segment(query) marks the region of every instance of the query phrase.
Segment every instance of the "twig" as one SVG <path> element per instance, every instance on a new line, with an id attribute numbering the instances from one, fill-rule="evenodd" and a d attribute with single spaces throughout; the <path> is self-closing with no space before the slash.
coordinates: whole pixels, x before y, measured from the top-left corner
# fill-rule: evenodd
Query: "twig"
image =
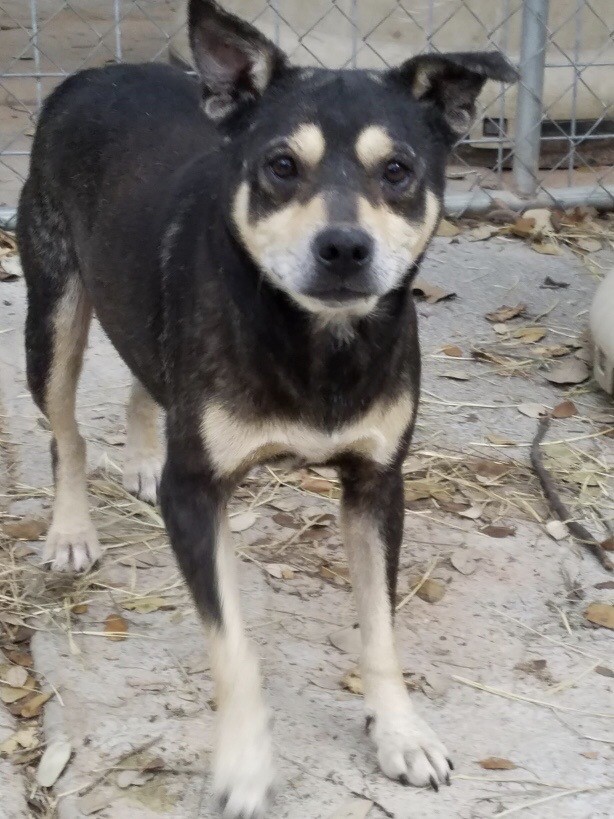
<path id="1" fill-rule="evenodd" d="M 589 787 L 578 788 L 559 793 L 553 794 L 519 805 L 514 806 L 493 815 L 496 817 L 504 817 L 560 798 L 577 794 L 609 789 L 613 786 Z"/>
<path id="2" fill-rule="evenodd" d="M 537 431 L 531 444 L 530 457 L 532 466 L 539 479 L 544 494 L 550 506 L 559 518 L 565 524 L 572 535 L 577 541 L 590 550 L 604 568 L 608 571 L 614 571 L 614 565 L 600 544 L 582 524 L 571 519 L 572 515 L 560 498 L 556 490 L 552 479 L 543 463 L 540 446 L 550 425 L 551 415 L 546 415 L 539 419 Z"/>

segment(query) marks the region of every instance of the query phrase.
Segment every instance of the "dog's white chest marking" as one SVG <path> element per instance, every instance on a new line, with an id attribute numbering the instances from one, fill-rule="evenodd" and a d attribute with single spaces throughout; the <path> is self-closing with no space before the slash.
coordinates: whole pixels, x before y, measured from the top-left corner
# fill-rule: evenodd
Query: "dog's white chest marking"
<path id="1" fill-rule="evenodd" d="M 322 463 L 341 453 L 354 452 L 367 456 L 384 465 L 390 462 L 396 451 L 400 439 L 410 422 L 413 411 L 413 402 L 407 393 L 391 402 L 377 405 L 353 422 L 333 431 L 327 431 L 297 422 L 279 420 L 259 422 L 248 422 L 237 417 L 219 404 L 211 404 L 204 411 L 201 428 L 206 448 L 218 474 L 228 474 L 262 461 L 283 455 L 289 455 L 309 463 Z"/>

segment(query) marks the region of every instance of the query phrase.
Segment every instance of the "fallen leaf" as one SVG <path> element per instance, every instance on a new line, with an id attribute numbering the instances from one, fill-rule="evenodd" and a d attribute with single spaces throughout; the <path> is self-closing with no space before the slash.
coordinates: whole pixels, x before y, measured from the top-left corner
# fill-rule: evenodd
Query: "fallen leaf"
<path id="1" fill-rule="evenodd" d="M 610 629 L 614 629 L 614 605 L 602 603 L 591 603 L 585 612 L 586 619 L 593 624 Z"/>
<path id="2" fill-rule="evenodd" d="M 614 536 L 610 536 L 601 542 L 601 546 L 605 551 L 612 552 L 614 551 Z"/>
<path id="3" fill-rule="evenodd" d="M 588 759 L 594 760 L 599 758 L 599 755 L 597 751 L 583 751 L 585 752 L 580 752 L 580 755 Z"/>
<path id="4" fill-rule="evenodd" d="M 22 540 L 36 540 L 47 531 L 48 525 L 46 521 L 33 518 L 31 519 L 25 518 L 18 521 L 5 523 L 3 526 L 4 533 L 10 537 Z"/>
<path id="5" fill-rule="evenodd" d="M 510 471 L 511 467 L 510 464 L 484 459 L 474 461 L 470 461 L 468 465 L 476 475 L 486 478 L 498 479 Z"/>
<path id="6" fill-rule="evenodd" d="M 450 556 L 450 562 L 455 569 L 464 575 L 469 575 L 473 574 L 477 566 L 476 560 L 466 551 L 462 549 L 456 549 Z"/>
<path id="7" fill-rule="evenodd" d="M 22 750 L 29 750 L 38 747 L 39 743 L 37 726 L 28 726 L 30 727 L 21 729 L 12 734 L 3 741 L 0 745 L 0 755 L 9 756 L 16 752 Z"/>
<path id="8" fill-rule="evenodd" d="M 577 415 L 577 409 L 574 403 L 569 400 L 565 400 L 556 406 L 553 410 L 551 414 L 553 418 L 564 419 Z"/>
<path id="9" fill-rule="evenodd" d="M 257 515 L 251 511 L 246 511 L 232 516 L 229 520 L 229 527 L 231 532 L 236 533 L 242 532 L 253 526 L 257 519 Z"/>
<path id="10" fill-rule="evenodd" d="M 294 497 L 290 498 L 282 498 L 269 501 L 268 505 L 283 512 L 289 513 L 297 510 L 302 505 L 302 501 L 300 497 Z"/>
<path id="11" fill-rule="evenodd" d="M 591 349 L 587 347 L 583 347 L 578 349 L 574 354 L 576 358 L 585 363 L 591 365 L 593 362 L 593 353 Z"/>
<path id="12" fill-rule="evenodd" d="M 70 743 L 65 740 L 58 740 L 48 745 L 40 760 L 36 775 L 36 780 L 41 787 L 51 787 L 57 780 L 65 768 L 70 758 L 72 751 Z"/>
<path id="13" fill-rule="evenodd" d="M 514 446 L 515 442 L 504 436 L 499 435 L 495 433 L 486 433 L 485 438 L 491 443 L 496 445 L 505 446 Z"/>
<path id="14" fill-rule="evenodd" d="M 553 227 L 551 215 L 551 211 L 546 208 L 533 208 L 525 211 L 522 215 L 522 219 L 533 221 L 533 232 L 541 234 L 553 232 Z"/>
<path id="15" fill-rule="evenodd" d="M 349 570 L 346 564 L 340 563 L 331 563 L 328 565 L 322 564 L 320 567 L 320 576 L 327 580 L 331 581 L 338 585 L 345 586 L 349 581 Z"/>
<path id="16" fill-rule="evenodd" d="M 556 289 L 567 288 L 569 287 L 569 283 L 552 279 L 550 276 L 546 276 L 543 282 L 540 286 L 543 289 Z"/>
<path id="17" fill-rule="evenodd" d="M 88 604 L 84 603 L 79 604 L 72 605 L 71 611 L 75 614 L 79 615 L 83 614 L 87 612 L 89 608 Z"/>
<path id="18" fill-rule="evenodd" d="M 20 715 L 25 718 L 32 718 L 40 715 L 44 704 L 54 695 L 53 690 L 36 694 L 28 699 L 23 705 L 20 712 Z"/>
<path id="19" fill-rule="evenodd" d="M 147 596 L 122 602 L 122 608 L 140 613 L 148 614 L 158 610 L 174 610 L 177 606 L 166 598 L 154 596 Z"/>
<path id="20" fill-rule="evenodd" d="M 514 669 L 525 673 L 537 675 L 538 676 L 543 675 L 547 667 L 547 661 L 544 659 L 538 658 L 540 659 L 532 659 L 519 663 L 514 666 Z"/>
<path id="21" fill-rule="evenodd" d="M 531 248 L 535 251 L 541 254 L 547 255 L 558 256 L 562 255 L 562 251 L 559 246 L 552 242 L 547 242 L 535 241 L 531 243 Z"/>
<path id="22" fill-rule="evenodd" d="M 455 371 L 450 371 L 438 374 L 440 378 L 442 377 L 454 380 L 465 381 L 469 380 L 470 376 L 466 371 L 460 370 Z"/>
<path id="23" fill-rule="evenodd" d="M 460 502 L 437 499 L 438 504 L 440 508 L 444 511 L 454 513 L 458 513 L 464 511 L 469 507 L 467 502 Z"/>
<path id="24" fill-rule="evenodd" d="M 459 516 L 473 520 L 477 520 L 481 516 L 483 511 L 482 507 L 476 506 L 470 506 L 469 508 L 458 513 Z"/>
<path id="25" fill-rule="evenodd" d="M 503 538 L 511 536 L 515 534 L 516 529 L 513 527 L 505 525 L 492 525 L 492 524 L 481 528 L 479 531 L 487 536 L 495 538 Z"/>
<path id="26" fill-rule="evenodd" d="M 404 497 L 406 502 L 411 502 L 432 497 L 436 498 L 447 493 L 439 480 L 427 478 L 421 478 L 419 479 L 412 479 L 404 481 Z"/>
<path id="27" fill-rule="evenodd" d="M 534 343 L 540 341 L 545 337 L 547 330 L 542 327 L 523 327 L 515 330 L 512 334 L 513 337 L 521 340 L 527 343 Z"/>
<path id="28" fill-rule="evenodd" d="M 446 588 L 442 582 L 436 580 L 430 579 L 425 580 L 416 593 L 419 598 L 425 601 L 433 604 L 439 602 L 445 594 Z"/>
<path id="29" fill-rule="evenodd" d="M 485 318 L 489 321 L 495 323 L 502 323 L 519 316 L 526 310 L 526 305 L 521 303 L 511 306 L 503 305 L 495 310 L 485 315 Z"/>
<path id="30" fill-rule="evenodd" d="M 483 241 L 488 239 L 499 232 L 498 228 L 490 225 L 481 225 L 467 232 L 465 235 L 466 239 L 470 241 Z"/>
<path id="31" fill-rule="evenodd" d="M 18 279 L 22 274 L 22 269 L 18 257 L 15 255 L 11 257 L 4 257 L 0 265 L 0 281 L 8 282 Z"/>
<path id="32" fill-rule="evenodd" d="M 483 769 L 490 770 L 513 770 L 517 768 L 517 765 L 508 759 L 496 757 L 489 757 L 479 761 L 478 763 Z"/>
<path id="33" fill-rule="evenodd" d="M 116 614 L 109 614 L 105 621 L 104 631 L 108 639 L 115 641 L 121 641 L 126 639 L 126 634 L 128 630 L 128 623 L 124 618 Z"/>
<path id="34" fill-rule="evenodd" d="M 329 819 L 366 819 L 374 803 L 370 800 L 359 798 L 351 798 L 346 801 L 330 815 Z"/>
<path id="35" fill-rule="evenodd" d="M 571 351 L 570 347 L 558 344 L 556 345 L 545 345 L 534 348 L 534 353 L 542 356 L 546 358 L 555 357 L 560 357 L 568 355 Z"/>
<path id="36" fill-rule="evenodd" d="M 337 477 L 337 470 L 331 467 L 321 466 L 311 466 L 310 471 L 315 473 L 321 477 L 331 481 L 335 481 Z"/>
<path id="37" fill-rule="evenodd" d="M 536 419 L 546 415 L 548 411 L 546 405 L 535 403 L 526 403 L 517 406 L 517 408 L 520 413 L 528 417 Z"/>
<path id="38" fill-rule="evenodd" d="M 360 629 L 356 626 L 352 625 L 338 630 L 330 634 L 328 638 L 332 645 L 344 653 L 353 654 L 358 654 L 361 650 L 361 638 Z"/>
<path id="39" fill-rule="evenodd" d="M 15 666 L 10 666 L 4 671 L 0 672 L 3 681 L 6 685 L 14 687 L 20 687 L 24 686 L 28 678 L 28 673 L 25 667 L 17 665 Z"/>
<path id="40" fill-rule="evenodd" d="M 451 238 L 457 236 L 460 232 L 460 228 L 451 222 L 443 218 L 440 222 L 435 235 L 440 237 L 444 237 Z"/>
<path id="41" fill-rule="evenodd" d="M 301 481 L 300 488 L 307 491 L 328 496 L 335 487 L 331 481 L 324 478 L 311 476 L 307 476 Z"/>
<path id="42" fill-rule="evenodd" d="M 548 533 L 554 540 L 558 541 L 563 539 L 569 535 L 568 529 L 562 521 L 558 520 L 551 520 L 546 523 L 545 527 Z"/>
<path id="43" fill-rule="evenodd" d="M 586 252 L 594 252 L 598 251 L 602 249 L 602 245 L 600 241 L 596 239 L 590 238 L 580 237 L 575 242 L 578 247 Z"/>
<path id="44" fill-rule="evenodd" d="M 614 580 L 610 580 L 608 581 L 603 581 L 599 583 L 595 584 L 595 588 L 601 590 L 610 590 L 614 589 Z"/>
<path id="45" fill-rule="evenodd" d="M 102 790 L 100 791 L 96 790 L 88 793 L 78 799 L 78 811 L 84 816 L 91 816 L 103 810 L 108 807 L 112 799 L 111 794 L 107 791 Z"/>
<path id="46" fill-rule="evenodd" d="M 153 774 L 144 772 L 139 770 L 122 770 L 117 773 L 116 782 L 119 788 L 124 789 L 133 786 L 141 786 L 150 780 L 153 776 Z"/>
<path id="47" fill-rule="evenodd" d="M 32 656 L 28 653 L 22 651 L 15 650 L 7 652 L 7 657 L 13 664 L 20 665 L 26 668 L 31 668 L 33 664 Z"/>
<path id="48" fill-rule="evenodd" d="M 578 384 L 588 379 L 590 372 L 587 364 L 577 359 L 569 359 L 569 360 L 558 363 L 550 369 L 545 378 L 552 383 L 560 385 Z"/>
<path id="49" fill-rule="evenodd" d="M 35 680 L 31 677 L 28 676 L 22 686 L 16 687 L 5 685 L 0 685 L 0 700 L 7 705 L 14 703 L 22 699 L 31 694 L 35 687 Z"/>
<path id="50" fill-rule="evenodd" d="M 614 670 L 604 666 L 596 666 L 594 670 L 599 675 L 610 678 L 614 678 Z"/>
<path id="51" fill-rule="evenodd" d="M 441 348 L 441 352 L 446 355 L 452 357 L 462 357 L 463 351 L 458 346 L 452 345 L 446 345 Z"/>
<path id="52" fill-rule="evenodd" d="M 457 294 L 452 291 L 447 291 L 435 285 L 432 285 L 419 277 L 412 282 L 412 291 L 415 295 L 425 299 L 428 303 L 433 304 L 443 300 L 454 298 Z"/>
<path id="53" fill-rule="evenodd" d="M 342 687 L 354 694 L 360 695 L 364 694 L 364 688 L 360 673 L 358 668 L 352 669 L 344 675 L 341 681 Z"/>
<path id="54" fill-rule="evenodd" d="M 284 527 L 296 530 L 301 528 L 301 523 L 293 515 L 286 512 L 277 512 L 272 516 L 272 520 L 277 524 Z"/>
<path id="55" fill-rule="evenodd" d="M 501 335 L 505 334 L 509 332 L 509 328 L 505 323 L 501 323 L 497 322 L 492 325 L 492 329 L 498 334 Z"/>
<path id="56" fill-rule="evenodd" d="M 273 578 L 286 580 L 295 578 L 295 572 L 292 567 L 286 564 L 276 563 L 270 563 L 268 564 L 263 564 L 264 570 Z"/>
<path id="57" fill-rule="evenodd" d="M 521 217 L 517 218 L 510 228 L 511 234 L 524 238 L 531 236 L 534 233 L 536 225 L 535 220 L 530 218 Z"/>

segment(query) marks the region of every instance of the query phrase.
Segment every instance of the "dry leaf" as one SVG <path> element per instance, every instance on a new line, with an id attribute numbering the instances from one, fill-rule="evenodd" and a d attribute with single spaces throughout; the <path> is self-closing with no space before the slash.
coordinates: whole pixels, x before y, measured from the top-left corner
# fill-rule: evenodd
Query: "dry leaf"
<path id="1" fill-rule="evenodd" d="M 531 243 L 531 248 L 535 251 L 541 254 L 547 255 L 558 256 L 562 255 L 562 251 L 559 246 L 552 242 L 546 242 L 536 241 Z"/>
<path id="2" fill-rule="evenodd" d="M 295 572 L 292 567 L 286 564 L 276 563 L 270 563 L 268 564 L 263 564 L 264 570 L 273 578 L 286 580 L 295 578 Z"/>
<path id="3" fill-rule="evenodd" d="M 0 675 L 4 683 L 9 686 L 16 687 L 20 687 L 24 686 L 29 676 L 27 670 L 23 667 L 18 665 L 16 666 L 3 666 Z"/>
<path id="4" fill-rule="evenodd" d="M 580 755 L 584 757 L 585 758 L 593 760 L 599 758 L 599 755 L 597 751 L 586 751 L 584 752 L 580 752 Z"/>
<path id="5" fill-rule="evenodd" d="M 361 650 L 361 638 L 360 629 L 356 626 L 350 626 L 334 632 L 329 635 L 328 638 L 332 645 L 344 653 L 353 654 L 358 654 Z"/>
<path id="6" fill-rule="evenodd" d="M 21 686 L 0 685 L 0 700 L 6 704 L 9 705 L 22 699 L 31 694 L 35 687 L 35 683 L 34 679 L 26 674 L 26 679 Z"/>
<path id="7" fill-rule="evenodd" d="M 565 419 L 577 415 L 577 409 L 574 403 L 569 400 L 565 400 L 556 406 L 553 410 L 551 414 L 553 418 Z"/>
<path id="8" fill-rule="evenodd" d="M 614 678 L 614 670 L 611 669 L 605 666 L 595 666 L 594 672 L 600 675 L 609 678 Z"/>
<path id="9" fill-rule="evenodd" d="M 122 608 L 140 613 L 148 614 L 158 610 L 174 610 L 177 606 L 163 597 L 149 596 L 144 597 L 122 602 Z"/>
<path id="10" fill-rule="evenodd" d="M 500 335 L 508 334 L 509 330 L 508 326 L 504 323 L 494 323 L 492 326 L 493 331 Z"/>
<path id="11" fill-rule="evenodd" d="M 515 442 L 508 438 L 494 433 L 486 433 L 485 438 L 491 443 L 496 445 L 505 446 L 514 446 Z"/>
<path id="12" fill-rule="evenodd" d="M 364 694 L 364 689 L 362 680 L 358 669 L 354 668 L 345 674 L 341 681 L 342 687 L 354 694 L 360 695 Z"/>
<path id="13" fill-rule="evenodd" d="M 300 485 L 301 489 L 323 495 L 329 495 L 331 491 L 335 488 L 333 483 L 329 480 L 320 477 L 316 477 L 308 475 L 302 481 Z"/>
<path id="14" fill-rule="evenodd" d="M 441 348 L 441 352 L 446 355 L 452 357 L 462 357 L 463 351 L 458 346 L 452 345 L 446 345 Z"/>
<path id="15" fill-rule="evenodd" d="M 545 337 L 547 330 L 542 327 L 523 327 L 515 330 L 512 334 L 513 337 L 521 340 L 526 343 L 534 343 L 540 341 Z"/>
<path id="16" fill-rule="evenodd" d="M 22 666 L 26 668 L 31 668 L 33 664 L 32 656 L 28 653 L 21 651 L 14 650 L 7 652 L 7 657 L 11 663 Z"/>
<path id="17" fill-rule="evenodd" d="M 17 731 L 5 739 L 0 745 L 0 755 L 9 756 L 17 751 L 24 750 L 30 750 L 39 746 L 38 726 L 29 726 L 28 728 L 24 728 Z"/>
<path id="18" fill-rule="evenodd" d="M 419 598 L 425 601 L 433 604 L 439 602 L 445 594 L 446 588 L 442 582 L 436 580 L 430 579 L 425 580 L 416 593 Z"/>
<path id="19" fill-rule="evenodd" d="M 132 786 L 139 786 L 144 784 L 150 780 L 153 776 L 153 774 L 137 770 L 130 770 L 126 769 L 118 772 L 116 779 L 116 783 L 120 789 L 125 789 Z"/>
<path id="20" fill-rule="evenodd" d="M 22 273 L 21 265 L 18 257 L 15 255 L 10 257 L 5 256 L 0 264 L 0 281 L 8 282 L 9 281 L 13 281 L 21 277 Z"/>
<path id="21" fill-rule="evenodd" d="M 39 716 L 45 703 L 54 695 L 53 690 L 36 694 L 29 698 L 23 705 L 20 711 L 20 715 L 25 718 L 31 718 Z"/>
<path id="22" fill-rule="evenodd" d="M 437 479 L 424 478 L 407 480 L 404 483 L 404 497 L 406 502 L 412 502 L 418 500 L 426 499 L 432 497 L 436 498 L 442 495 L 447 494 L 445 489 Z"/>
<path id="23" fill-rule="evenodd" d="M 511 306 L 503 305 L 495 310 L 485 315 L 485 318 L 489 321 L 495 323 L 502 323 L 521 315 L 526 309 L 526 305 L 521 303 Z"/>
<path id="24" fill-rule="evenodd" d="M 301 523 L 292 515 L 286 512 L 277 512 L 272 516 L 272 520 L 277 524 L 284 527 L 296 530 L 301 528 Z"/>
<path id="25" fill-rule="evenodd" d="M 257 519 L 257 515 L 251 511 L 246 511 L 232 516 L 229 520 L 229 527 L 231 532 L 236 533 L 242 532 L 253 526 Z"/>
<path id="26" fill-rule="evenodd" d="M 484 527 L 479 530 L 481 533 L 494 538 L 505 538 L 514 535 L 516 530 L 514 527 L 503 525 L 492 525 L 492 524 Z"/>
<path id="27" fill-rule="evenodd" d="M 544 672 L 546 672 L 547 665 L 547 661 L 541 658 L 537 659 L 537 658 L 518 663 L 513 668 L 522 672 L 539 676 L 543 676 Z"/>
<path id="28" fill-rule="evenodd" d="M 555 280 L 550 277 L 551 276 L 546 276 L 543 282 L 540 286 L 543 289 L 553 289 L 568 288 L 570 283 Z"/>
<path id="29" fill-rule="evenodd" d="M 435 285 L 432 285 L 419 277 L 412 282 L 412 292 L 417 296 L 425 299 L 428 303 L 432 304 L 455 297 L 456 293 L 452 291 L 447 291 Z"/>
<path id="30" fill-rule="evenodd" d="M 571 359 L 558 363 L 552 367 L 546 375 L 547 380 L 554 384 L 561 385 L 577 384 L 586 380 L 590 376 L 590 371 L 587 364 L 577 359 Z"/>
<path id="31" fill-rule="evenodd" d="M 499 232 L 498 228 L 490 225 L 481 225 L 469 231 L 465 235 L 466 239 L 470 241 L 480 241 L 487 240 Z"/>
<path id="32" fill-rule="evenodd" d="M 528 417 L 536 419 L 546 415 L 548 411 L 546 406 L 538 403 L 526 403 L 517 406 L 517 408 L 520 413 Z"/>
<path id="33" fill-rule="evenodd" d="M 601 542 L 601 547 L 606 551 L 610 552 L 614 551 L 614 536 L 611 536 Z"/>
<path id="34" fill-rule="evenodd" d="M 601 590 L 610 590 L 614 589 L 614 580 L 609 580 L 607 581 L 603 581 L 599 583 L 595 584 L 595 588 Z"/>
<path id="35" fill-rule="evenodd" d="M 536 224 L 535 219 L 523 217 L 518 217 L 515 222 L 511 225 L 510 230 L 512 234 L 524 238 L 531 236 L 535 232 Z"/>
<path id="36" fill-rule="evenodd" d="M 325 579 L 333 582 L 337 585 L 345 586 L 349 581 L 349 570 L 346 564 L 340 563 L 334 563 L 332 562 L 327 565 L 323 564 L 320 567 L 320 576 Z"/>
<path id="37" fill-rule="evenodd" d="M 43 754 L 39 763 L 36 775 L 36 780 L 41 787 L 51 787 L 57 780 L 66 766 L 70 758 L 72 751 L 70 743 L 65 740 L 58 740 L 49 744 Z"/>
<path id="38" fill-rule="evenodd" d="M 479 761 L 478 763 L 483 769 L 490 770 L 514 770 L 518 766 L 508 759 L 496 757 L 489 757 Z"/>
<path id="39" fill-rule="evenodd" d="M 451 222 L 443 218 L 440 222 L 435 235 L 441 237 L 452 238 L 460 234 L 460 228 Z"/>
<path id="40" fill-rule="evenodd" d="M 372 808 L 374 803 L 370 800 L 359 798 L 351 798 L 345 802 L 330 815 L 329 819 L 366 819 Z"/>
<path id="41" fill-rule="evenodd" d="M 75 614 L 79 615 L 83 614 L 87 612 L 89 608 L 88 604 L 84 603 L 79 604 L 72 605 L 71 611 Z"/>
<path id="42" fill-rule="evenodd" d="M 563 539 L 569 535 L 567 528 L 563 522 L 559 520 L 551 520 L 546 523 L 545 527 L 548 533 L 554 540 L 558 541 Z"/>
<path id="43" fill-rule="evenodd" d="M 540 234 L 553 232 L 553 227 L 551 215 L 551 210 L 544 208 L 534 208 L 526 210 L 522 215 L 522 218 L 526 220 L 532 220 L 534 224 L 533 231 Z"/>
<path id="44" fill-rule="evenodd" d="M 467 509 L 459 512 L 459 516 L 473 520 L 477 520 L 481 516 L 483 511 L 482 507 L 476 506 L 471 506 Z"/>
<path id="45" fill-rule="evenodd" d="M 602 245 L 600 241 L 596 239 L 592 238 L 585 237 L 581 237 L 575 240 L 577 247 L 586 252 L 594 252 L 598 251 L 602 249 Z"/>
<path id="46" fill-rule="evenodd" d="M 105 621 L 104 631 L 109 640 L 121 641 L 126 639 L 126 634 L 128 630 L 128 623 L 124 618 L 116 614 L 109 614 Z"/>
<path id="47" fill-rule="evenodd" d="M 452 380 L 465 381 L 469 380 L 470 376 L 466 371 L 462 370 L 458 370 L 456 371 L 450 371 L 438 374 L 440 378 L 441 377 L 447 378 Z"/>
<path id="48" fill-rule="evenodd" d="M 486 459 L 480 459 L 480 460 L 468 462 L 469 467 L 474 471 L 476 475 L 485 478 L 498 479 L 510 471 L 511 466 L 508 464 Z"/>
<path id="49" fill-rule="evenodd" d="M 469 575 L 473 574 L 477 567 L 476 560 L 466 551 L 462 549 L 456 549 L 450 556 L 450 561 L 453 567 L 463 575 Z"/>
<path id="50" fill-rule="evenodd" d="M 25 518 L 18 521 L 5 523 L 3 526 L 4 533 L 9 537 L 22 540 L 36 540 L 47 531 L 48 525 L 46 521 L 34 518 L 30 519 Z"/>
<path id="51" fill-rule="evenodd" d="M 602 603 L 591 603 L 585 612 L 586 619 L 593 624 L 610 629 L 614 629 L 614 605 Z"/>

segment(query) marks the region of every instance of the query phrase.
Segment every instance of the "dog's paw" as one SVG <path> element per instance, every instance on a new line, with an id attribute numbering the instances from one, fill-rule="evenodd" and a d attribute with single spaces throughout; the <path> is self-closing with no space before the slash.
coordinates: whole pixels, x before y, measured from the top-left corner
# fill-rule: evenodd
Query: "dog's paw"
<path id="1" fill-rule="evenodd" d="M 123 472 L 123 485 L 126 490 L 140 499 L 154 505 L 158 502 L 160 481 L 162 470 L 162 460 L 155 455 L 135 453 L 127 456 Z"/>
<path id="2" fill-rule="evenodd" d="M 446 749 L 432 730 L 410 707 L 401 711 L 384 711 L 367 718 L 367 729 L 376 746 L 379 765 L 385 775 L 402 783 L 421 787 L 429 785 L 437 791 L 442 783 L 450 784 L 450 773 L 453 767 Z"/>
<path id="3" fill-rule="evenodd" d="M 50 565 L 51 570 L 71 572 L 84 572 L 93 566 L 99 559 L 101 555 L 97 534 L 89 518 L 79 522 L 73 522 L 69 525 L 54 522 L 49 529 L 43 553 L 43 563 Z"/>
<path id="4" fill-rule="evenodd" d="M 219 801 L 224 819 L 262 819 L 266 816 L 268 804 L 274 781 L 274 770 L 271 740 L 266 726 L 252 731 L 237 730 L 233 735 L 227 732 L 218 747 L 215 761 L 214 788 Z"/>

